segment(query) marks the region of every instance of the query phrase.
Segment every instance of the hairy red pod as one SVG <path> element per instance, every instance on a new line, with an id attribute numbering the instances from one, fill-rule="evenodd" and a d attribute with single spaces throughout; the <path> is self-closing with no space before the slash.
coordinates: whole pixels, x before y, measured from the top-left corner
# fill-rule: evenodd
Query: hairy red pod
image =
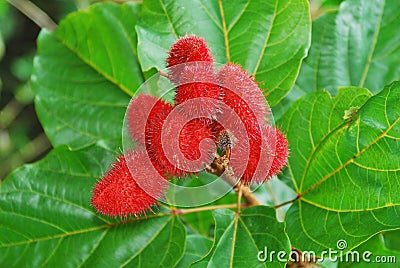
<path id="1" fill-rule="evenodd" d="M 278 128 L 275 128 L 275 139 L 276 141 L 275 145 L 274 156 L 269 172 L 268 176 L 271 177 L 280 173 L 282 168 L 284 168 L 287 164 L 289 152 L 288 146 L 288 142 L 286 138 L 281 132 Z"/>
<path id="2" fill-rule="evenodd" d="M 267 116 L 269 113 L 265 99 L 257 84 L 239 65 L 232 64 L 228 64 L 220 68 L 217 74 L 217 79 L 223 90 L 223 100 L 224 106 L 221 107 L 221 113 L 217 115 L 217 121 L 225 123 L 224 127 L 237 139 L 237 143 L 232 149 L 230 164 L 236 173 L 237 177 L 241 175 L 241 181 L 246 184 L 263 182 L 268 179 L 268 172 L 273 160 L 273 147 L 275 142 L 273 129 L 266 124 Z M 238 131 L 239 125 L 245 129 L 245 134 Z M 247 161 L 243 160 L 245 156 L 249 156 Z M 242 174 L 237 174 L 241 170 L 244 170 Z"/>
<path id="3" fill-rule="evenodd" d="M 146 134 L 146 148 L 150 158 L 155 164 L 159 165 L 164 172 L 170 176 L 182 177 L 190 173 L 194 170 L 197 171 L 204 168 L 209 163 L 214 151 L 214 143 L 206 142 L 203 156 L 201 153 L 199 146 L 202 141 L 206 139 L 213 139 L 210 120 L 206 119 L 198 119 L 188 120 L 177 111 L 173 113 L 173 105 L 167 105 L 165 109 L 151 115 L 147 122 L 145 136 Z M 194 159 L 199 161 L 193 163 Z"/>
<path id="4" fill-rule="evenodd" d="M 187 35 L 177 40 L 172 46 L 169 52 L 167 60 L 167 66 L 170 67 L 180 64 L 189 62 L 202 61 L 209 62 L 213 62 L 213 58 L 205 40 L 199 37 L 192 35 Z"/>
<path id="5" fill-rule="evenodd" d="M 111 168 L 95 186 L 93 191 L 93 195 L 91 201 L 92 206 L 99 212 L 107 216 L 116 217 L 128 217 L 130 214 L 136 216 L 147 211 L 151 210 L 151 207 L 156 205 L 158 198 L 161 198 L 168 182 L 164 179 L 152 180 L 147 179 L 155 176 L 159 176 L 157 172 L 148 160 L 144 151 L 127 154 L 128 160 L 123 155 L 119 156 L 118 160 L 114 162 Z M 145 179 L 150 182 L 146 184 L 146 192 L 138 183 L 139 179 L 142 183 Z M 134 161 L 135 170 L 130 170 L 128 167 L 127 161 Z M 134 177 L 130 174 L 133 171 Z"/>
<path id="6" fill-rule="evenodd" d="M 257 121 L 264 121 L 269 113 L 268 107 L 264 96 L 258 85 L 249 74 L 238 65 L 232 64 L 227 64 L 219 69 L 217 76 L 217 80 L 219 84 L 223 89 L 222 95 L 224 103 L 231 107 L 244 121 L 244 119 L 254 115 Z"/>
<path id="7" fill-rule="evenodd" d="M 149 118 L 153 118 L 155 114 L 156 115 L 162 113 L 162 111 L 169 109 L 170 105 L 162 100 L 153 96 L 144 94 L 139 94 L 136 98 L 132 99 L 128 107 L 127 114 L 127 123 L 129 132 L 133 140 L 138 143 L 139 146 L 144 146 L 145 142 L 145 133 L 146 123 Z"/>
<path id="8" fill-rule="evenodd" d="M 241 182 L 245 184 L 265 182 L 269 178 L 268 173 L 273 161 L 275 141 L 274 132 L 272 126 L 266 125 L 256 126 L 256 124 L 250 124 L 246 128 L 248 143 L 244 143 L 245 137 L 241 137 L 235 141 L 232 147 L 232 151 L 229 165 L 234 169 L 235 175 L 240 176 Z M 243 161 L 244 156 L 247 152 L 248 156 L 247 161 Z M 239 170 L 244 170 L 242 174 L 237 174 Z M 236 135 L 235 131 L 233 131 L 233 135 Z"/>
<path id="9" fill-rule="evenodd" d="M 164 102 L 164 109 L 153 112 L 151 112 L 149 117 L 146 123 L 145 134 L 145 143 L 146 149 L 151 160 L 154 164 L 160 166 L 163 171 L 170 176 L 179 176 L 186 175 L 184 171 L 179 169 L 170 162 L 166 156 L 163 148 L 162 135 L 163 128 L 165 127 L 165 122 L 168 116 L 173 109 L 172 105 Z M 162 100 L 159 101 L 163 102 Z"/>
<path id="10" fill-rule="evenodd" d="M 222 89 L 216 84 L 216 80 L 214 72 L 214 68 L 212 64 L 201 62 L 196 62 L 196 63 L 185 66 L 179 80 L 179 85 L 176 89 L 175 102 L 176 105 L 180 105 L 181 112 L 189 118 L 204 117 L 210 118 L 216 115 L 219 103 L 222 98 Z M 191 99 L 191 102 L 186 105 L 184 103 Z"/>
<path id="11" fill-rule="evenodd" d="M 257 183 L 262 183 L 268 180 L 273 176 L 278 174 L 287 164 L 288 156 L 289 153 L 287 140 L 280 130 L 269 125 L 264 125 L 259 129 L 252 129 L 248 127 L 245 131 L 252 131 L 251 135 L 249 135 L 249 145 L 243 143 L 243 139 L 235 140 L 232 146 L 232 151 L 230 161 L 230 166 L 235 170 L 245 170 L 241 175 L 241 180 L 244 184 Z M 247 161 L 243 163 L 243 155 L 245 150 L 244 146 L 249 146 L 249 157 Z M 220 139 L 225 136 L 221 134 Z M 226 130 L 221 131 L 223 134 Z M 223 141 L 219 140 L 221 144 Z M 230 136 L 230 142 L 232 139 Z"/>
<path id="12" fill-rule="evenodd" d="M 186 123 L 181 130 L 179 136 L 179 147 L 185 159 L 182 159 L 181 162 L 189 168 L 190 166 L 187 161 L 201 160 L 198 166 L 193 166 L 192 168 L 199 170 L 203 169 L 213 160 L 215 151 L 215 143 L 213 142 L 214 134 L 211 128 L 211 120 L 207 119 L 196 118 Z M 202 141 L 207 141 L 204 145 L 202 149 L 204 150 L 203 155 L 200 149 L 200 145 Z"/>
<path id="13" fill-rule="evenodd" d="M 202 63 L 212 67 L 213 63 L 213 58 L 205 40 L 201 38 L 196 36 L 191 35 L 189 36 L 185 36 L 177 40 L 172 46 L 169 52 L 166 62 L 170 73 L 169 77 L 172 82 L 178 85 L 182 83 L 180 81 L 182 74 L 186 73 L 185 68 L 191 64 L 189 63 Z"/>

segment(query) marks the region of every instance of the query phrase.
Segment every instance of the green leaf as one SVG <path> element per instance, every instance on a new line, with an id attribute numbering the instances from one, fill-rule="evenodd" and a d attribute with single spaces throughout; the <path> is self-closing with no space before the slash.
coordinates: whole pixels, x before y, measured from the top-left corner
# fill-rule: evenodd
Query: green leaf
<path id="1" fill-rule="evenodd" d="M 184 251 L 185 243 L 185 229 L 178 217 L 160 215 L 134 220 L 122 221 L 105 218 L 94 212 L 90 205 L 90 193 L 94 184 L 109 165 L 114 157 L 112 153 L 100 147 L 91 146 L 83 150 L 72 152 L 65 147 L 56 148 L 47 157 L 35 164 L 25 166 L 11 174 L 1 185 L 0 190 L 0 266 L 5 267 L 79 267 L 97 267 L 122 266 L 136 267 L 141 263 L 142 267 L 172 267 L 178 263 Z"/>
<path id="2" fill-rule="evenodd" d="M 337 246 L 338 240 L 345 240 L 347 244 L 347 248 L 342 252 L 346 252 L 355 248 L 367 240 L 372 236 L 384 230 L 392 230 L 400 227 L 400 211 L 399 206 L 371 210 L 342 212 L 328 210 L 309 203 L 300 201 L 293 204 L 289 209 L 286 216 L 286 230 L 293 247 L 305 251 L 314 251 L 319 257 L 322 251 L 331 249 L 338 250 Z M 331 198 L 336 198 L 331 194 Z"/>
<path id="3" fill-rule="evenodd" d="M 259 252 L 263 251 L 260 257 L 264 257 L 265 249 L 269 252 L 273 251 L 278 252 L 283 251 L 287 259 L 290 251 L 290 243 L 284 231 L 284 224 L 280 223 L 276 220 L 275 209 L 263 206 L 256 206 L 242 211 L 239 215 L 230 210 L 225 209 L 213 211 L 213 215 L 216 223 L 215 232 L 214 245 L 207 255 L 198 263 L 193 267 L 242 267 L 246 266 L 253 267 L 285 267 L 286 262 L 279 262 L 277 258 L 270 260 L 268 258 L 266 263 L 262 262 L 258 259 Z"/>
<path id="4" fill-rule="evenodd" d="M 322 9 L 323 8 L 337 7 L 345 0 L 323 0 L 319 2 L 323 2 L 321 4 Z"/>
<path id="5" fill-rule="evenodd" d="M 309 55 L 302 65 L 295 90 L 304 93 L 322 89 L 336 90 L 338 86 L 353 86 L 366 87 L 376 94 L 382 86 L 400 78 L 400 69 L 398 63 L 400 59 L 400 37 L 397 30 L 400 26 L 400 1 L 384 1 L 355 0 L 343 2 L 338 12 L 327 14 L 320 17 L 313 24 L 312 42 Z"/>
<path id="6" fill-rule="evenodd" d="M 297 196 L 296 192 L 283 181 L 275 177 L 274 177 L 269 180 L 263 184 L 254 191 L 253 192 L 258 200 L 262 203 L 272 207 L 278 204 L 282 204 L 288 200 L 292 200 Z M 287 204 L 276 209 L 276 213 L 278 220 L 283 221 L 285 213 L 291 204 Z"/>
<path id="7" fill-rule="evenodd" d="M 213 215 L 215 223 L 214 234 L 214 239 L 213 246 L 202 259 L 192 265 L 194 267 L 207 267 L 208 263 L 210 260 L 212 256 L 215 251 L 215 248 L 225 231 L 229 226 L 234 219 L 234 212 L 230 210 L 226 209 L 220 209 L 222 210 L 217 210 L 212 212 L 212 217 Z"/>
<path id="8" fill-rule="evenodd" d="M 338 87 L 351 86 L 366 87 L 373 93 L 377 93 L 384 85 L 400 79 L 400 68 L 398 64 L 400 60 L 400 36 L 396 33 L 400 25 L 400 20 L 396 19 L 400 16 L 400 1 L 384 1 L 355 0 L 353 1 L 343 1 L 338 12 L 330 12 L 321 16 L 313 22 L 311 46 L 307 57 L 303 62 L 297 80 L 293 89 L 277 106 L 273 108 L 274 115 L 277 120 L 284 114 L 292 103 L 305 94 L 319 90 L 326 89 L 332 93 L 336 92 Z M 326 1 L 327 4 L 336 1 Z"/>
<path id="9" fill-rule="evenodd" d="M 203 211 L 195 213 L 190 213 L 181 215 L 181 219 L 185 224 L 187 226 L 193 230 L 197 233 L 206 236 L 213 236 L 213 230 L 214 220 L 211 209 L 207 211 Z M 237 201 L 237 196 L 235 192 L 229 193 L 223 197 L 214 202 L 206 205 L 210 206 L 214 205 L 231 204 L 235 204 Z"/>
<path id="10" fill-rule="evenodd" d="M 368 266 L 372 268 L 376 267 L 377 268 L 385 267 L 390 268 L 395 267 L 399 263 L 400 257 L 400 253 L 398 250 L 397 252 L 387 249 L 384 244 L 384 237 L 382 234 L 378 234 L 370 239 L 365 243 L 354 249 L 353 252 L 359 252 L 359 261 L 357 261 L 357 253 L 354 254 L 354 260 L 349 254 L 349 257 L 344 256 L 344 261 L 339 263 L 338 268 L 346 267 L 354 268 L 361 267 L 359 268 Z"/>
<path id="11" fill-rule="evenodd" d="M 275 105 L 292 87 L 297 76 L 301 60 L 306 56 L 310 41 L 310 19 L 308 3 L 304 0 L 280 1 L 275 0 L 231 1 L 197 0 L 193 1 L 179 0 L 164 0 L 160 1 L 149 0 L 144 2 L 141 19 L 136 27 L 139 42 L 138 48 L 140 61 L 144 70 L 148 70 L 154 67 L 161 69 L 165 68 L 166 53 L 177 38 L 188 34 L 195 34 L 204 38 L 208 43 L 217 63 L 233 62 L 241 64 L 249 73 L 254 75 L 267 96 L 271 106 Z"/>
<path id="12" fill-rule="evenodd" d="M 393 250 L 399 251 L 400 247 L 400 230 L 398 230 L 394 231 L 386 232 L 383 234 L 385 245 L 388 249 Z M 399 259 L 400 261 L 400 258 Z"/>
<path id="13" fill-rule="evenodd" d="M 40 120 L 48 137 L 54 146 L 66 144 L 72 148 L 79 148 L 100 141 L 110 144 L 114 148 L 120 145 L 123 117 L 131 96 L 143 81 L 143 77 L 138 63 L 136 46 L 137 42 L 134 27 L 139 16 L 141 6 L 133 3 L 118 5 L 109 3 L 98 5 L 93 5 L 90 9 L 74 13 L 62 21 L 53 34 L 43 29 L 38 39 L 38 53 L 34 61 L 34 68 L 31 80 L 33 88 L 36 94 L 35 105 Z"/>
<path id="14" fill-rule="evenodd" d="M 319 147 L 316 147 L 328 137 L 331 132 L 343 124 L 346 126 L 346 122 L 343 118 L 345 111 L 352 107 L 360 107 L 369 99 L 371 95 L 367 89 L 348 87 L 350 88 L 341 88 L 337 96 L 332 98 L 327 91 L 320 91 L 309 94 L 293 104 L 290 109 L 277 124 L 282 126 L 282 130 L 286 133 L 289 143 L 291 153 L 289 158 L 288 171 L 291 181 L 291 186 L 299 193 L 301 180 L 304 180 L 304 174 L 309 163 Z"/>
<path id="15" fill-rule="evenodd" d="M 212 244 L 212 240 L 206 237 L 199 235 L 189 235 L 187 236 L 186 245 L 186 250 L 184 255 L 177 267 L 185 268 L 188 267 L 194 262 L 202 258 L 208 251 L 211 248 Z"/>
<path id="16" fill-rule="evenodd" d="M 319 250 L 334 246 L 338 239 L 346 239 L 350 250 L 379 231 L 400 228 L 400 220 L 399 216 L 400 202 L 399 196 L 400 186 L 399 168 L 400 164 L 400 126 L 400 110 L 397 105 L 400 99 L 400 82 L 395 82 L 385 88 L 378 94 L 368 99 L 370 92 L 361 88 L 340 88 L 337 96 L 333 98 L 324 90 L 309 94 L 293 104 L 280 122 L 287 135 L 292 153 L 289 159 L 288 172 L 292 180 L 292 184 L 298 195 L 298 201 L 290 208 L 286 218 L 289 236 L 294 246 L 300 249 L 312 249 Z M 356 225 L 356 230 L 349 231 Z"/>

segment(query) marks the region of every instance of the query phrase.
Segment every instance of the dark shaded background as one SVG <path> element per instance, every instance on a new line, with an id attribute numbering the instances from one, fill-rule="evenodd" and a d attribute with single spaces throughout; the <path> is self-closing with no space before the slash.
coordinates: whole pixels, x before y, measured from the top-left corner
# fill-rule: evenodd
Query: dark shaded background
<path id="1" fill-rule="evenodd" d="M 0 113 L 0 180 L 4 178 L 10 172 L 16 167 L 27 162 L 32 162 L 40 158 L 50 150 L 51 146 L 45 135 L 36 115 L 33 103 L 33 93 L 30 87 L 29 80 L 32 68 L 33 57 L 36 50 L 36 39 L 40 30 L 38 26 L 5 0 L 0 0 Z M 44 11 L 56 22 L 57 22 L 68 13 L 77 9 L 79 3 L 70 0 L 56 1 L 41 0 L 31 1 Z"/>

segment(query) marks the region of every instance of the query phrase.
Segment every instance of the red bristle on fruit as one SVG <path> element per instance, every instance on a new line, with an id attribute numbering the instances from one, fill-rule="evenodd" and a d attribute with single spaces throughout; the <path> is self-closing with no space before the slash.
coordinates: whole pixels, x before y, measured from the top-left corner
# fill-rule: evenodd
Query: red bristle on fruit
<path id="1" fill-rule="evenodd" d="M 205 40 L 199 37 L 192 35 L 188 36 L 185 36 L 177 40 L 172 46 L 169 52 L 166 62 L 169 69 L 169 79 L 178 86 L 180 82 L 181 75 L 185 73 L 185 68 L 191 64 L 189 63 L 200 62 L 209 66 L 213 66 L 213 58 Z"/>
<path id="2" fill-rule="evenodd" d="M 246 130 L 249 133 L 248 138 L 248 143 L 245 143 L 243 137 L 237 140 L 237 142 L 232 147 L 230 161 L 230 166 L 235 170 L 235 175 L 240 176 L 241 181 L 245 184 L 256 183 L 262 183 L 268 179 L 268 172 L 273 160 L 273 148 L 275 144 L 275 140 L 273 128 L 267 125 L 263 125 L 259 127 L 254 126 L 252 127 L 247 127 Z M 249 155 L 247 161 L 243 161 L 245 155 Z M 250 135 L 249 131 L 253 131 Z M 236 174 L 241 172 L 241 174 Z"/>
<path id="3" fill-rule="evenodd" d="M 138 145 L 145 145 L 145 131 L 146 123 L 151 114 L 157 114 L 164 110 L 168 109 L 169 104 L 160 99 L 153 96 L 144 94 L 140 94 L 135 98 L 132 99 L 128 107 L 127 114 L 127 124 L 129 133 L 134 141 L 138 143 Z"/>
<path id="4" fill-rule="evenodd" d="M 187 35 L 177 40 L 172 46 L 169 53 L 167 60 L 167 66 L 170 67 L 180 64 L 189 62 L 202 61 L 209 62 L 213 62 L 213 58 L 205 40 L 199 37 L 192 35 Z"/>
<path id="5" fill-rule="evenodd" d="M 209 164 L 211 163 L 214 157 L 214 153 L 216 152 L 215 144 L 213 140 L 213 133 L 211 127 L 211 120 L 207 119 L 196 118 L 192 120 L 185 124 L 179 134 L 179 147 L 182 153 L 185 158 L 180 161 L 184 167 L 190 168 L 196 171 L 196 172 L 205 168 Z M 199 160 L 193 167 L 190 161 Z M 202 147 L 199 147 L 203 141 Z"/>
<path id="6" fill-rule="evenodd" d="M 217 76 L 217 80 L 219 84 L 223 89 L 223 100 L 228 106 L 233 108 L 241 117 L 245 117 L 250 111 L 254 114 L 257 120 L 264 121 L 269 113 L 268 107 L 264 96 L 257 84 L 241 66 L 233 64 L 227 64 L 219 69 Z"/>
<path id="7" fill-rule="evenodd" d="M 136 216 L 150 210 L 152 206 L 156 205 L 157 199 L 161 198 L 168 182 L 163 178 L 153 179 L 160 176 L 148 160 L 144 152 L 127 153 L 128 160 L 123 155 L 119 157 L 117 161 L 113 164 L 111 168 L 95 186 L 92 194 L 91 203 L 97 211 L 107 216 L 116 217 L 121 217 L 125 218 L 131 215 Z M 127 161 L 132 161 L 135 168 L 133 171 L 134 177 L 132 176 L 131 171 L 128 167 Z M 142 183 L 146 180 L 151 183 Z"/>
<path id="8" fill-rule="evenodd" d="M 223 126 L 225 130 L 230 132 L 236 139 L 237 143 L 232 147 L 230 165 L 234 170 L 236 176 L 240 176 L 242 182 L 246 184 L 263 182 L 267 179 L 269 167 L 272 163 L 273 155 L 269 145 L 274 142 L 265 138 L 270 137 L 272 132 L 266 123 L 268 113 L 267 104 L 263 95 L 257 84 L 253 80 L 240 66 L 233 64 L 228 64 L 220 68 L 217 74 L 217 80 L 223 91 L 223 104 L 220 108 L 221 112 L 217 115 L 217 119 Z M 238 131 L 240 126 L 244 130 Z M 244 157 L 248 157 L 247 161 L 244 161 Z"/>
<path id="9" fill-rule="evenodd" d="M 165 154 L 164 149 L 162 138 L 162 131 L 167 127 L 165 123 L 166 119 L 173 109 L 173 106 L 170 104 L 166 104 L 163 110 L 152 111 L 146 123 L 145 134 L 145 143 L 146 149 L 151 160 L 155 164 L 160 166 L 163 171 L 170 176 L 182 176 L 186 174 L 184 171 L 178 168 L 170 162 Z"/>
<path id="10" fill-rule="evenodd" d="M 168 175 L 173 176 L 182 177 L 192 172 L 197 172 L 203 169 L 212 161 L 215 150 L 215 145 L 212 140 L 213 136 L 210 119 L 198 118 L 191 120 L 186 119 L 177 109 L 173 110 L 171 105 L 171 107 L 150 118 L 146 127 L 146 147 L 150 157 L 153 161 L 158 163 Z"/>
<path id="11" fill-rule="evenodd" d="M 273 161 L 269 171 L 269 175 L 267 176 L 271 177 L 280 173 L 282 168 L 284 168 L 287 164 L 289 151 L 288 146 L 288 142 L 286 138 L 280 131 L 278 128 L 275 128 L 275 132 L 276 142 Z"/>
<path id="12" fill-rule="evenodd" d="M 190 64 L 184 68 L 179 81 L 179 85 L 176 89 L 175 104 L 178 105 L 182 113 L 189 118 L 204 117 L 211 118 L 217 114 L 219 103 L 222 98 L 222 89 L 216 84 L 216 80 L 212 64 L 204 63 L 193 63 L 195 64 Z M 185 102 L 190 100 L 190 102 L 186 103 Z"/>
<path id="13" fill-rule="evenodd" d="M 174 114 L 168 121 L 164 130 L 164 152 L 168 157 L 175 167 L 188 173 L 196 173 L 202 170 L 213 161 L 216 150 L 214 141 L 213 140 L 213 133 L 211 129 L 211 120 L 200 118 L 193 119 L 189 121 L 178 114 Z"/>
<path id="14" fill-rule="evenodd" d="M 253 110 L 249 109 L 246 103 L 236 93 L 224 88 L 226 95 L 231 98 L 225 100 L 223 105 L 220 106 L 221 113 L 219 113 L 217 119 L 218 123 L 215 128 L 222 131 L 218 133 L 218 137 L 227 131 L 238 141 L 232 147 L 230 161 L 229 165 L 233 168 L 236 176 L 241 177 L 241 181 L 247 184 L 253 181 L 253 179 L 260 156 L 262 141 L 262 135 L 261 130 L 264 122 L 259 122 L 254 114 Z M 264 177 L 268 174 L 266 173 Z"/>

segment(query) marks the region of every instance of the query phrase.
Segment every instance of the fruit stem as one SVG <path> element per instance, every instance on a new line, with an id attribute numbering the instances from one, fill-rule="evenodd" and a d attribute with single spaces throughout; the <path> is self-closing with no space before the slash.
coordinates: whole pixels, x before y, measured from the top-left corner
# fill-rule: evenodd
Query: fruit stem
<path id="1" fill-rule="evenodd" d="M 239 178 L 236 177 L 231 167 L 228 166 L 230 154 L 230 149 L 227 149 L 223 154 L 223 155 L 219 157 L 215 157 L 214 161 L 210 165 L 206 170 L 211 173 L 221 178 L 231 185 L 238 195 L 238 210 L 240 213 L 240 205 L 239 207 L 241 197 L 244 197 L 246 206 L 252 206 L 261 205 L 261 203 L 256 197 L 249 187 L 250 186 L 241 184 Z"/>
<path id="2" fill-rule="evenodd" d="M 163 70 L 159 70 L 159 75 L 165 77 L 169 79 L 170 77 L 170 75 L 164 71 Z"/>
<path id="3" fill-rule="evenodd" d="M 241 200 L 243 192 L 242 190 L 241 183 L 240 181 L 236 186 L 237 190 L 237 214 L 240 214 L 241 206 Z"/>

